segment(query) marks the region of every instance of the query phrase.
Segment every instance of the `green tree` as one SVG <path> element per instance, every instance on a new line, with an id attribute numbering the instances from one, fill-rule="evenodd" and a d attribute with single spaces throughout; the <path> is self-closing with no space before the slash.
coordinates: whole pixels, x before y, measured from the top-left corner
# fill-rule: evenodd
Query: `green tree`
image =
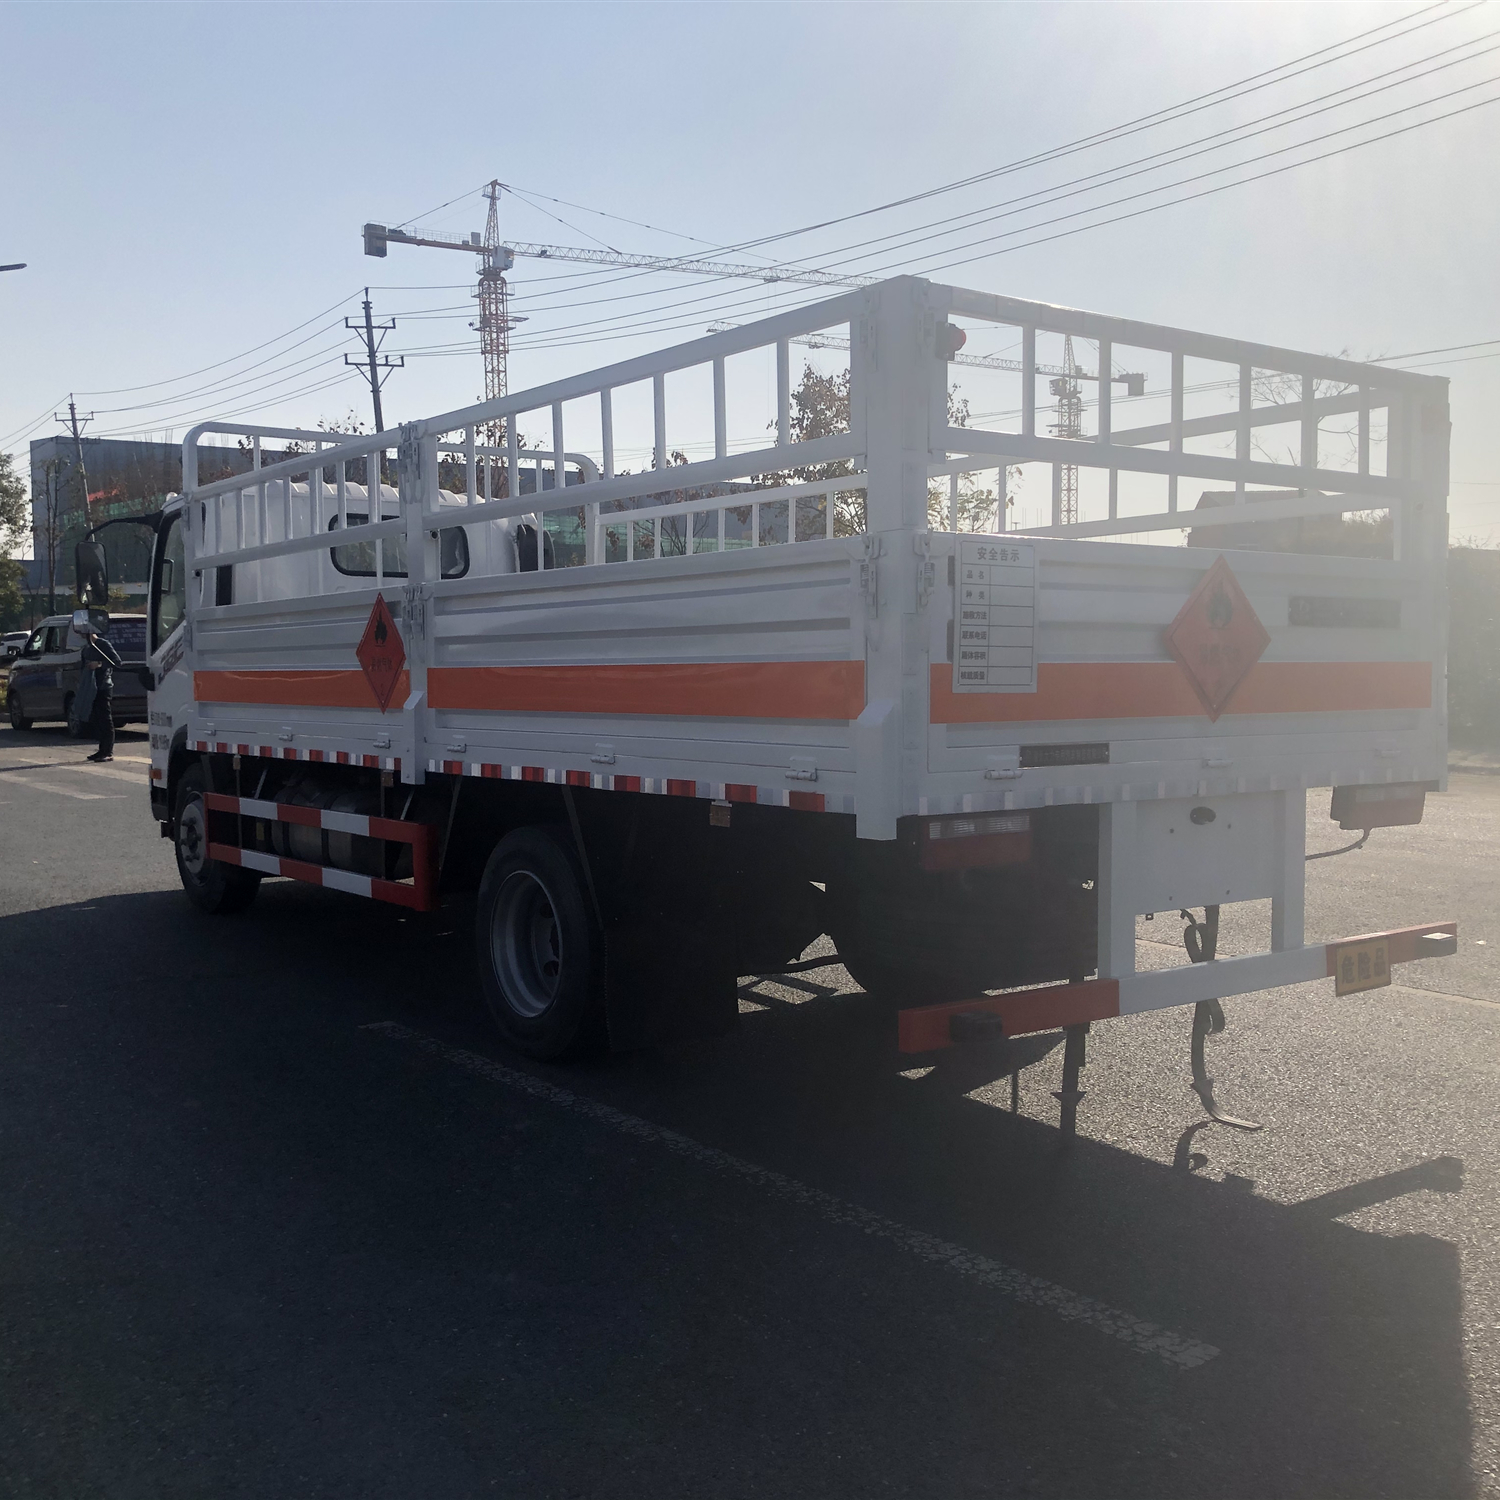
<path id="1" fill-rule="evenodd" d="M 850 375 L 847 369 L 825 375 L 806 363 L 801 380 L 790 396 L 790 441 L 799 443 L 850 431 Z M 972 473 L 959 476 L 958 525 L 961 532 L 1000 529 L 995 490 L 976 487 Z M 805 466 L 757 477 L 760 484 L 774 486 L 836 478 L 854 473 L 854 465 L 846 459 L 823 464 Z M 835 494 L 835 535 L 853 535 L 865 530 L 864 492 L 852 490 Z M 933 481 L 928 488 L 928 525 L 937 531 L 948 529 L 950 496 L 947 482 Z M 969 425 L 969 403 L 951 388 L 947 399 L 950 425 L 961 427 Z M 1019 468 L 1010 471 L 1012 479 L 1019 479 Z"/>
<path id="2" fill-rule="evenodd" d="M 12 455 L 0 453 L 0 628 L 13 629 L 25 616 L 25 602 L 22 589 L 23 567 L 11 554 L 23 548 L 30 530 L 26 488 Z"/>
<path id="3" fill-rule="evenodd" d="M 14 455 L 0 452 L 0 555 L 8 556 L 24 544 L 30 529 L 30 521 L 25 483 L 17 470 Z"/>

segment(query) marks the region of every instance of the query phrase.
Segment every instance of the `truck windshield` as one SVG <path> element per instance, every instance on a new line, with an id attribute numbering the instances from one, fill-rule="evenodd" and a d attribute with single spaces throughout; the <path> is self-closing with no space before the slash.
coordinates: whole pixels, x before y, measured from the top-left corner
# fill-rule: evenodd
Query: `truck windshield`
<path id="1" fill-rule="evenodd" d="M 183 621 L 186 613 L 186 583 L 180 512 L 171 516 L 164 524 L 157 552 L 151 594 L 151 650 L 157 649 Z"/>

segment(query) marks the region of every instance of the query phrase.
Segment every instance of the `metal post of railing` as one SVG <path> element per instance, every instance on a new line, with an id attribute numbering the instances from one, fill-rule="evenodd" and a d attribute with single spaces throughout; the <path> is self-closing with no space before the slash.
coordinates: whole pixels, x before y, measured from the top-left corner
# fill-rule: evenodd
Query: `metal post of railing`
<path id="1" fill-rule="evenodd" d="M 1300 427 L 1299 454 L 1299 466 L 1311 474 L 1318 467 L 1318 421 L 1315 408 L 1316 394 L 1316 383 L 1313 375 L 1304 373 L 1301 380 L 1301 395 L 1302 413 Z"/>
<path id="2" fill-rule="evenodd" d="M 790 387 L 789 340 L 784 337 L 776 340 L 777 430 L 776 446 L 782 448 L 789 446 L 791 441 L 790 424 Z"/>
<path id="3" fill-rule="evenodd" d="M 721 459 L 727 456 L 727 421 L 725 383 L 725 361 L 723 356 L 716 356 L 712 364 L 715 444 L 715 458 Z"/>
<path id="4" fill-rule="evenodd" d="M 1110 444 L 1112 432 L 1112 342 L 1107 339 L 1100 339 L 1098 347 L 1098 385 L 1099 389 L 1097 413 L 1098 428 L 1095 440 L 1102 444 Z"/>
<path id="5" fill-rule="evenodd" d="M 1022 434 L 1029 437 L 1035 436 L 1035 341 L 1036 331 L 1034 326 L 1027 326 L 1022 329 Z"/>
<path id="6" fill-rule="evenodd" d="M 1171 427 L 1170 450 L 1173 455 L 1181 456 L 1183 439 L 1184 381 L 1184 361 L 1181 351 L 1173 351 L 1171 358 Z M 1168 479 L 1168 512 L 1176 512 L 1178 508 L 1178 476 L 1174 469 Z"/>
<path id="7" fill-rule="evenodd" d="M 654 467 L 659 471 L 667 468 L 667 450 L 665 388 L 665 378 L 663 373 L 658 372 L 653 378 Z"/>
<path id="8" fill-rule="evenodd" d="M 1239 368 L 1238 397 L 1238 418 L 1236 430 L 1236 458 L 1239 463 L 1249 463 L 1251 452 L 1251 413 L 1253 402 L 1253 370 L 1249 364 L 1241 364 Z M 1245 495 L 1245 482 L 1242 476 L 1237 478 L 1235 487 L 1236 503 L 1242 503 Z"/>
<path id="9" fill-rule="evenodd" d="M 606 387 L 600 391 L 603 477 L 610 478 L 614 476 L 614 446 L 612 404 L 612 390 Z"/>
<path id="10" fill-rule="evenodd" d="M 1369 476 L 1370 469 L 1370 389 L 1367 385 L 1359 387 L 1360 405 L 1358 416 L 1358 473 L 1362 476 Z"/>

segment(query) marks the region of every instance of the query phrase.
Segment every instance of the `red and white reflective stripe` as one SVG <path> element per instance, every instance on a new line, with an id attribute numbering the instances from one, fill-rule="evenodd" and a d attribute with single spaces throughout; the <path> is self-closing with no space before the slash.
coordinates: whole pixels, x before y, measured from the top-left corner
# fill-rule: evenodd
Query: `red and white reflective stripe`
<path id="1" fill-rule="evenodd" d="M 448 759 L 427 761 L 428 772 L 502 780 L 532 782 L 602 790 L 685 797 L 779 807 L 802 811 L 854 813 L 856 801 L 852 793 L 829 793 L 733 783 L 716 783 L 683 778 L 593 772 L 580 769 Z M 317 761 L 399 772 L 403 764 L 400 757 L 372 755 L 359 750 L 310 749 L 283 745 L 279 752 L 273 746 L 201 741 L 191 742 L 194 749 L 203 752 L 237 753 L 258 758 Z"/>
<path id="2" fill-rule="evenodd" d="M 208 847 L 209 857 L 219 861 L 289 878 L 423 911 L 435 909 L 422 895 L 415 884 L 409 885 L 239 848 L 210 842 Z"/>
<path id="3" fill-rule="evenodd" d="M 209 842 L 208 856 L 215 860 L 424 911 L 437 909 L 436 829 L 430 825 L 382 817 L 334 811 L 208 792 L 204 799 L 209 812 L 248 817 L 409 844 L 412 848 L 413 882 L 409 884 L 251 850 L 217 841 Z"/>

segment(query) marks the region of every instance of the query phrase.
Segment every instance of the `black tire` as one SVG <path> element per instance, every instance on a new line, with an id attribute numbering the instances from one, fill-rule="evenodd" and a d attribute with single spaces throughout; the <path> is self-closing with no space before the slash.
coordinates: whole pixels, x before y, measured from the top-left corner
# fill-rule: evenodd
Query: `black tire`
<path id="1" fill-rule="evenodd" d="M 75 716 L 76 695 L 71 693 L 66 695 L 63 707 L 63 711 L 67 735 L 73 739 L 83 739 L 88 731 L 88 723 L 80 722 Z"/>
<path id="2" fill-rule="evenodd" d="M 486 865 L 479 891 L 476 914 L 476 949 L 484 995 L 494 1021 L 507 1042 L 533 1058 L 553 1061 L 580 1050 L 595 1038 L 602 1013 L 603 946 L 580 868 L 566 831 L 531 826 L 510 833 L 497 845 Z"/>
<path id="3" fill-rule="evenodd" d="M 208 914 L 229 914 L 245 909 L 254 898 L 261 880 L 260 873 L 210 859 L 206 856 L 207 824 L 204 796 L 206 782 L 201 766 L 194 765 L 184 773 L 178 788 L 175 814 L 173 820 L 173 840 L 179 874 L 184 890 L 196 906 Z"/>
<path id="4" fill-rule="evenodd" d="M 10 725 L 13 730 L 20 731 L 29 730 L 34 722 L 23 714 L 21 699 L 18 693 L 9 693 L 7 701 L 7 705 Z"/>

